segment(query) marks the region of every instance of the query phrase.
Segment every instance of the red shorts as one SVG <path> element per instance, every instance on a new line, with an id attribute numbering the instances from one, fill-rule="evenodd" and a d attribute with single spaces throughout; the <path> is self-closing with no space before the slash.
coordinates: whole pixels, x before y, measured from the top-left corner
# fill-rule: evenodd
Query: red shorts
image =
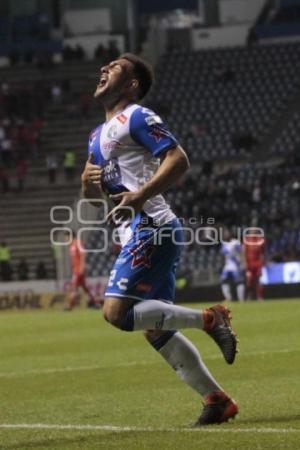
<path id="1" fill-rule="evenodd" d="M 73 274 L 72 279 L 72 285 L 75 287 L 79 287 L 84 286 L 86 285 L 86 281 L 85 276 L 84 274 Z"/>
<path id="2" fill-rule="evenodd" d="M 260 278 L 262 270 L 262 266 L 260 265 L 256 265 L 254 266 L 247 266 L 247 271 L 246 269 L 247 274 L 247 278 L 256 279 Z"/>

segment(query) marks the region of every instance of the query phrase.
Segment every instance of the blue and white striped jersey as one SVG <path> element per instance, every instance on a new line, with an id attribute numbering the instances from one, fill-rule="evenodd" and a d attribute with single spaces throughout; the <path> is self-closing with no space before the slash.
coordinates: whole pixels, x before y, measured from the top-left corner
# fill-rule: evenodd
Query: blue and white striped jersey
<path id="1" fill-rule="evenodd" d="M 225 258 L 225 262 L 224 266 L 223 271 L 234 272 L 240 271 L 241 269 L 241 262 L 242 264 L 241 257 L 242 247 L 240 241 L 236 239 L 231 239 L 230 241 L 222 243 L 221 252 L 224 256 Z"/>
<path id="2" fill-rule="evenodd" d="M 156 172 L 160 163 L 158 157 L 170 148 L 175 147 L 178 143 L 174 136 L 169 132 L 159 116 L 152 111 L 137 104 L 130 104 L 122 111 L 118 113 L 110 120 L 100 125 L 91 132 L 89 140 L 88 152 L 94 154 L 94 163 L 104 168 L 103 181 L 103 186 L 107 194 L 119 193 L 126 190 L 133 192 L 139 190 Z M 174 218 L 174 214 L 162 195 L 157 195 L 146 202 L 143 209 L 146 214 L 162 225 Z"/>

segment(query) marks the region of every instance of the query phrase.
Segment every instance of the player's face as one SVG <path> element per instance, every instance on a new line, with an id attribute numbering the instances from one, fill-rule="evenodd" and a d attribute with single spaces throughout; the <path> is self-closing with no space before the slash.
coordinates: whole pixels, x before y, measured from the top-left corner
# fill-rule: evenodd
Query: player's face
<path id="1" fill-rule="evenodd" d="M 114 95 L 123 91 L 125 86 L 132 76 L 132 64 L 128 61 L 124 59 L 119 59 L 114 61 L 113 61 L 100 69 L 100 78 L 95 90 L 94 97 L 100 99 L 108 98 Z"/>
<path id="2" fill-rule="evenodd" d="M 227 242 L 231 240 L 231 234 L 229 230 L 224 230 L 223 236 L 223 240 Z"/>

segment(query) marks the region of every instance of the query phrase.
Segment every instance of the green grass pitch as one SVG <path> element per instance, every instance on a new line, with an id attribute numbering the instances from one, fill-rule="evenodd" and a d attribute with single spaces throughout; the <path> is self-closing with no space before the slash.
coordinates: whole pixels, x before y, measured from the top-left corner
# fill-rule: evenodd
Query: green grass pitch
<path id="1" fill-rule="evenodd" d="M 71 313 L 55 312 L 0 312 L 1 355 L 0 382 L 0 449 L 73 449 L 126 449 L 130 450 L 153 449 L 159 450 L 178 449 L 188 450 L 199 449 L 207 450 L 288 449 L 295 450 L 300 448 L 300 300 L 283 300 L 232 304 L 233 324 L 240 338 L 240 352 L 234 365 L 229 367 L 222 358 L 215 344 L 204 332 L 189 329 L 184 332 L 196 344 L 209 368 L 223 386 L 239 403 L 240 413 L 234 422 L 195 431 L 189 428 L 202 409 L 200 397 L 177 378 L 175 373 L 146 342 L 141 333 L 123 333 L 105 323 L 99 312 L 80 310 Z M 8 425 L 16 425 L 16 428 L 4 428 Z M 195 304 L 191 307 L 203 307 Z"/>

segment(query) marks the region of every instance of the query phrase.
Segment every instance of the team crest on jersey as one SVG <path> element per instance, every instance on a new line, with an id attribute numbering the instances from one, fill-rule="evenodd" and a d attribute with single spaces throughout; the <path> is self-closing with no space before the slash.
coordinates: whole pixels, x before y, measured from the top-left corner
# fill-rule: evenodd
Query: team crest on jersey
<path id="1" fill-rule="evenodd" d="M 107 133 L 107 136 L 112 139 L 114 139 L 117 135 L 117 127 L 116 125 L 112 125 L 109 129 Z"/>
<path id="2" fill-rule="evenodd" d="M 117 120 L 123 124 L 125 124 L 127 120 L 127 116 L 126 116 L 122 113 L 121 115 L 117 116 Z"/>

